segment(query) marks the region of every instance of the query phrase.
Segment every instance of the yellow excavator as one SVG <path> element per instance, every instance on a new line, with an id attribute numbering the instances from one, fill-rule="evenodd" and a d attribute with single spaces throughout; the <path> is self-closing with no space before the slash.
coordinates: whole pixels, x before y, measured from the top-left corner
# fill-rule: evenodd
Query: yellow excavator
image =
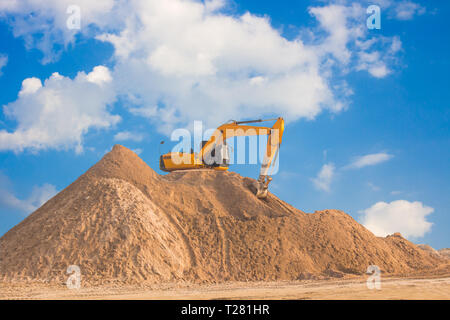
<path id="1" fill-rule="evenodd" d="M 284 129 L 284 121 L 282 117 L 274 119 L 242 121 L 231 121 L 218 127 L 211 136 L 209 140 L 202 142 L 200 153 L 194 153 L 192 149 L 190 153 L 180 152 L 171 152 L 160 156 L 160 169 L 166 172 L 170 172 L 182 170 L 187 170 L 210 169 L 224 171 L 229 169 L 229 154 L 226 139 L 238 136 L 253 136 L 268 135 L 267 146 L 259 176 L 256 186 L 256 195 L 259 199 L 263 199 L 267 198 L 269 184 L 272 179 L 269 173 L 270 168 L 274 165 L 282 140 Z M 267 121 L 275 121 L 274 125 L 270 128 L 261 126 L 249 125 L 257 123 L 266 122 Z"/>

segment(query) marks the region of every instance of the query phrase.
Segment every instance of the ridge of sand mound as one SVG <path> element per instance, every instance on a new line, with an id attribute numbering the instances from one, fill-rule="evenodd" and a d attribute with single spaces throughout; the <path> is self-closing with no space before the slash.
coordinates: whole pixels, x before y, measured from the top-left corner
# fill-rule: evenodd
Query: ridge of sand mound
<path id="1" fill-rule="evenodd" d="M 62 282 L 67 279 L 66 270 L 69 265 L 79 265 L 85 285 L 111 282 L 130 283 L 154 283 L 184 281 L 205 282 L 271 280 L 293 280 L 324 276 L 341 277 L 347 274 L 363 274 L 371 263 L 378 265 L 383 272 L 401 274 L 430 271 L 442 263 L 442 259 L 421 249 L 398 234 L 379 239 L 343 211 L 333 210 L 318 211 L 313 214 L 304 213 L 270 194 L 266 202 L 257 199 L 251 189 L 254 180 L 231 172 L 203 171 L 176 172 L 160 177 L 132 151 L 117 145 L 95 165 L 73 183 L 0 238 L 0 277 L 4 280 L 38 280 L 48 282 Z"/>
<path id="2" fill-rule="evenodd" d="M 417 244 L 417 246 L 423 250 L 424 250 L 433 255 L 437 256 L 441 256 L 439 251 L 434 249 L 434 248 L 429 245 L 425 244 Z"/>
<path id="3" fill-rule="evenodd" d="M 449 259 L 450 259 L 450 248 L 445 248 L 438 250 L 438 251 L 440 255 Z"/>

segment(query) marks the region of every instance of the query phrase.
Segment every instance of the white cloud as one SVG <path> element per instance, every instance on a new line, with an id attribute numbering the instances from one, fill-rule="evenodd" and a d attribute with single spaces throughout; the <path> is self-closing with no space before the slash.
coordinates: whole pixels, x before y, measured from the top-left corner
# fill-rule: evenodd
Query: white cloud
<path id="1" fill-rule="evenodd" d="M 116 84 L 123 95 L 130 93 L 139 99 L 143 108 L 142 115 L 149 116 L 162 126 L 168 124 L 166 132 L 175 126 L 184 125 L 196 119 L 203 119 L 210 127 L 238 116 L 242 118 L 273 113 L 282 114 L 292 121 L 301 117 L 313 118 L 324 109 L 341 110 L 342 106 L 334 97 L 325 77 L 321 74 L 319 54 L 299 40 L 288 41 L 270 26 L 268 18 L 255 16 L 248 13 L 238 17 L 210 13 L 202 3 L 189 1 L 135 2 L 134 19 L 129 20 L 125 29 L 119 34 L 103 34 L 97 38 L 114 44 L 117 62 L 115 72 Z M 132 112 L 139 115 L 139 109 L 135 107 Z"/>
<path id="2" fill-rule="evenodd" d="M 377 66 L 373 66 L 367 69 L 369 73 L 373 76 L 377 78 L 382 78 L 389 74 L 390 72 L 390 70 L 383 64 L 381 64 Z"/>
<path id="3" fill-rule="evenodd" d="M 391 46 L 389 51 L 391 54 L 395 54 L 396 53 L 402 49 L 402 43 L 399 37 L 396 36 L 392 38 Z"/>
<path id="4" fill-rule="evenodd" d="M 0 150 L 10 150 L 18 152 L 28 149 L 34 151 L 51 148 L 74 148 L 79 153 L 82 149 L 82 141 L 83 135 L 93 128 L 101 129 L 110 127 L 120 120 L 119 116 L 110 114 L 107 107 L 115 101 L 116 96 L 111 84 L 112 79 L 107 68 L 102 66 L 97 66 L 89 73 L 79 72 L 75 78 L 71 79 L 55 73 L 42 84 L 38 78 L 29 78 L 24 80 L 17 100 L 3 107 L 6 117 L 17 121 L 17 128 L 12 133 L 0 129 Z"/>
<path id="5" fill-rule="evenodd" d="M 410 20 L 414 18 L 414 16 L 419 15 L 423 15 L 426 11 L 426 9 L 420 5 L 411 1 L 402 1 L 397 4 L 396 5 L 394 9 L 395 15 L 396 18 L 400 20 Z"/>
<path id="6" fill-rule="evenodd" d="M 103 66 L 98 66 L 93 69 L 93 72 L 90 73 L 86 75 L 86 80 L 92 83 L 94 83 L 101 86 L 102 85 L 106 84 L 112 81 L 112 78 L 110 72 L 108 68 Z"/>
<path id="7" fill-rule="evenodd" d="M 132 113 L 149 117 L 161 132 L 169 133 L 174 127 L 185 126 L 194 120 L 203 119 L 209 128 L 233 118 L 247 118 L 278 114 L 291 121 L 301 118 L 312 119 L 325 110 L 338 112 L 346 108 L 348 96 L 352 91 L 343 80 L 334 80 L 334 75 L 356 70 L 366 70 L 373 76 L 381 78 L 392 72 L 384 55 L 391 38 L 375 39 L 376 48 L 371 46 L 360 47 L 356 44 L 372 39 L 365 26 L 365 9 L 359 4 L 327 5 L 309 8 L 310 15 L 318 21 L 316 37 L 308 41 L 299 38 L 288 40 L 272 27 L 269 18 L 257 16 L 248 12 L 242 15 L 230 14 L 220 10 L 230 1 L 137 0 L 128 2 L 107 0 L 93 2 L 85 0 L 78 3 L 82 10 L 82 25 L 81 32 L 113 45 L 115 66 L 112 70 L 112 82 L 117 94 L 132 99 Z M 74 31 L 66 28 L 67 15 L 65 10 L 71 1 L 52 0 L 40 3 L 31 0 L 3 2 L 0 10 L 18 19 L 12 24 L 15 36 L 23 36 L 29 47 L 39 47 L 52 60 L 51 49 L 54 43 L 66 45 L 74 40 Z M 369 62 L 363 61 L 365 54 L 371 58 Z M 38 33 L 44 33 L 44 39 L 37 37 Z M 89 28 L 94 23 L 97 28 Z"/>
<path id="8" fill-rule="evenodd" d="M 121 131 L 123 132 L 119 132 L 114 136 L 114 140 L 119 141 L 128 141 L 126 140 L 132 141 L 139 142 L 143 140 L 143 135 L 138 133 L 126 131 Z"/>
<path id="9" fill-rule="evenodd" d="M 329 163 L 324 165 L 323 165 L 316 178 L 311 179 L 315 187 L 319 190 L 330 192 L 330 187 L 335 174 L 335 167 L 333 163 Z"/>
<path id="10" fill-rule="evenodd" d="M 207 13 L 208 12 L 214 12 L 226 6 L 226 0 L 204 0 L 205 5 Z"/>
<path id="11" fill-rule="evenodd" d="M 375 4 L 381 6 L 382 18 L 386 17 L 390 19 L 405 20 L 410 20 L 417 16 L 422 15 L 426 13 L 426 8 L 423 6 L 415 2 L 407 0 L 362 0 L 364 6 Z M 346 0 L 340 0 L 345 1 Z"/>
<path id="12" fill-rule="evenodd" d="M 376 51 L 371 53 L 361 52 L 359 55 L 359 60 L 357 70 L 366 70 L 373 76 L 377 78 L 382 78 L 389 74 L 390 70 L 387 68 L 385 63 L 379 59 L 379 52 Z"/>
<path id="13" fill-rule="evenodd" d="M 30 196 L 26 201 L 36 208 L 36 209 L 43 205 L 46 202 L 55 195 L 57 194 L 57 190 L 56 190 L 55 186 L 45 183 L 47 184 L 45 184 L 41 186 L 36 186 L 34 187 Z"/>
<path id="14" fill-rule="evenodd" d="M 2 69 L 7 65 L 8 61 L 8 56 L 3 54 L 0 54 L 0 77 L 2 74 Z"/>
<path id="15" fill-rule="evenodd" d="M 1 206 L 6 208 L 7 209 L 17 210 L 22 212 L 29 213 L 33 212 L 35 210 L 35 206 L 34 206 L 27 201 L 25 200 L 21 200 L 16 197 L 12 194 L 5 190 L 1 190 L 0 199 L 0 204 Z"/>
<path id="16" fill-rule="evenodd" d="M 360 22 L 365 13 L 361 6 L 356 4 L 350 6 L 334 5 L 310 8 L 310 14 L 319 21 L 319 29 L 328 33 L 308 44 L 299 38 L 291 41 L 285 39 L 271 26 L 268 17 L 258 17 L 248 13 L 241 16 L 230 16 L 223 14 L 212 14 L 200 2 L 176 1 L 158 2 L 135 2 L 134 19 L 129 19 L 124 30 L 118 34 L 103 34 L 97 38 L 114 44 L 118 65 L 115 69 L 115 78 L 124 80 L 116 85 L 124 96 L 131 92 L 133 97 L 138 97 L 144 110 L 142 114 L 149 117 L 166 132 L 177 126 L 183 126 L 196 119 L 203 119 L 209 127 L 232 118 L 245 118 L 277 113 L 292 121 L 302 117 L 312 119 L 326 108 L 334 112 L 345 109 L 347 103 L 346 98 L 351 91 L 346 85 L 333 84 L 331 66 L 347 69 L 358 59 L 351 49 L 356 40 L 367 38 L 366 26 Z M 377 78 L 388 75 L 387 66 L 384 70 L 375 63 L 366 69 Z M 378 60 L 384 61 L 383 50 L 378 50 Z M 137 114 L 137 108 L 133 108 L 133 113 Z M 214 115 L 209 111 L 214 107 Z"/>
<path id="17" fill-rule="evenodd" d="M 315 17 L 319 22 L 322 29 L 328 32 L 329 36 L 320 44 L 320 48 L 325 52 L 330 53 L 336 57 L 340 63 L 349 64 L 352 54 L 347 45 L 356 39 L 363 37 L 365 29 L 364 25 L 355 23 L 353 20 L 364 16 L 364 10 L 362 6 L 356 3 L 351 6 L 339 5 L 332 4 L 327 6 L 317 7 L 313 7 L 309 9 L 309 13 Z"/>
<path id="18" fill-rule="evenodd" d="M 9 210 L 17 210 L 24 213 L 28 214 L 34 211 L 55 195 L 58 193 L 55 186 L 46 183 L 41 186 L 34 186 L 31 193 L 28 198 L 24 199 L 19 199 L 12 193 L 8 190 L 9 180 L 4 175 L 0 173 L 0 207 Z"/>
<path id="19" fill-rule="evenodd" d="M 388 66 L 389 65 L 393 66 L 397 64 L 397 56 L 402 49 L 402 43 L 398 35 L 390 38 L 381 37 L 379 38 L 372 38 L 366 41 L 357 41 L 356 43 L 357 47 L 361 49 L 357 54 L 358 58 L 355 69 L 359 71 L 364 70 L 376 78 L 383 78 L 393 72 Z"/>
<path id="20" fill-rule="evenodd" d="M 22 81 L 22 87 L 19 93 L 19 96 L 22 96 L 36 93 L 41 87 L 42 89 L 42 83 L 40 79 L 33 77 L 32 78 L 28 78 Z M 59 75 L 55 74 L 55 78 Z"/>
<path id="21" fill-rule="evenodd" d="M 385 153 L 378 153 L 374 154 L 370 154 L 362 156 L 356 157 L 350 164 L 343 168 L 348 169 L 359 169 L 367 166 L 371 166 L 376 165 L 389 160 L 393 157 L 392 155 Z"/>
<path id="22" fill-rule="evenodd" d="M 146 118 L 151 119 L 157 115 L 158 111 L 158 107 L 156 106 L 150 106 L 145 107 L 135 108 L 130 108 L 129 111 L 134 115 L 140 116 Z"/>
<path id="23" fill-rule="evenodd" d="M 131 150 L 136 153 L 138 155 L 139 155 L 144 151 L 142 149 L 138 148 L 134 149 Z"/>
<path id="24" fill-rule="evenodd" d="M 383 202 L 379 202 L 367 209 L 363 210 L 362 224 L 377 236 L 383 236 L 383 237 L 396 232 L 400 232 L 403 236 L 407 238 L 411 237 L 415 238 L 422 237 L 431 230 L 432 223 L 425 218 L 434 211 L 434 209 L 424 205 L 419 201 L 411 202 L 404 200 L 398 200 L 390 203 Z"/>

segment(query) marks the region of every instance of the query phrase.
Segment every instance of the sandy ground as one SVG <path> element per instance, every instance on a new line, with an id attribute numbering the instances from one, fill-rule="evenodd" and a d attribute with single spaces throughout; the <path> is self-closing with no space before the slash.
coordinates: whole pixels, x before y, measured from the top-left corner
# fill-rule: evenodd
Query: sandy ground
<path id="1" fill-rule="evenodd" d="M 394 278 L 382 279 L 380 290 L 369 290 L 363 278 L 349 280 L 325 281 L 304 281 L 298 282 L 234 283 L 217 285 L 187 286 L 183 288 L 168 287 L 164 288 L 106 287 L 83 288 L 70 290 L 63 286 L 57 287 L 47 287 L 40 285 L 9 285 L 1 284 L 0 299 L 131 299 L 135 300 L 150 299 L 174 299 L 179 300 L 190 299 L 194 300 L 213 299 L 313 299 L 380 299 L 384 300 L 397 299 L 441 299 L 450 300 L 450 277 L 445 278 L 419 279 L 406 279 Z"/>

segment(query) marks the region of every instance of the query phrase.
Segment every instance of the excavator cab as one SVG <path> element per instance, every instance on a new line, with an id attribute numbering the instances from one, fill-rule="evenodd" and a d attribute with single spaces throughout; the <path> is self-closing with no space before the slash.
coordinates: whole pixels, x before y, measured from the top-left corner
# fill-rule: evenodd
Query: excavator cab
<path id="1" fill-rule="evenodd" d="M 218 145 L 214 144 L 210 151 L 203 155 L 203 162 L 205 166 L 210 166 L 213 168 L 228 168 L 230 161 L 229 150 L 228 146 L 225 141 Z M 209 142 L 207 141 L 203 141 L 201 150 Z"/>

